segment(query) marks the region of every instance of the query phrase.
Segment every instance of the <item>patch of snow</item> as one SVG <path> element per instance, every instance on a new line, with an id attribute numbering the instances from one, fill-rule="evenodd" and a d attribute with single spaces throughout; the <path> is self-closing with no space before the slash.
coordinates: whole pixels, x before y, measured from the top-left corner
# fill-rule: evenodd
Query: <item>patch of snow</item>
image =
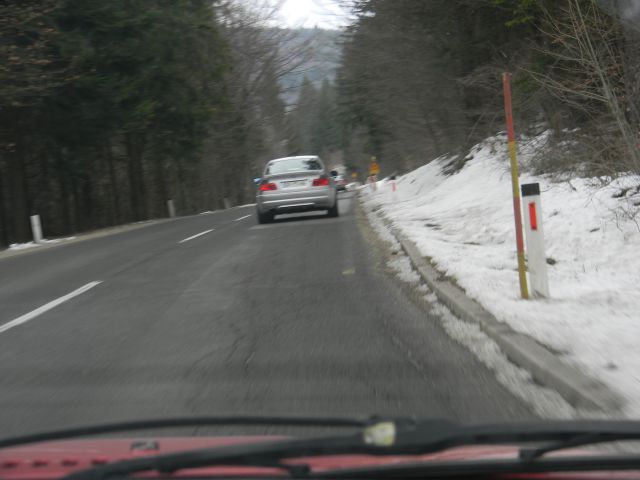
<path id="1" fill-rule="evenodd" d="M 367 211 L 367 215 L 370 223 L 374 230 L 383 241 L 387 242 L 391 245 L 392 251 L 399 252 L 401 248 L 399 243 L 394 236 L 384 224 L 381 218 L 373 211 Z"/>
<path id="2" fill-rule="evenodd" d="M 429 305 L 430 312 L 439 318 L 448 335 L 471 351 L 482 363 L 495 373 L 498 381 L 516 396 L 532 407 L 536 414 L 544 418 L 567 419 L 582 416 L 589 416 L 589 412 L 578 412 L 557 393 L 551 390 L 538 385 L 527 371 L 518 367 L 511 363 L 496 343 L 481 330 L 479 326 L 460 320 L 445 306 L 439 302 L 437 297 L 426 284 L 422 283 L 419 274 L 414 270 L 408 257 L 403 254 L 393 256 L 386 264 L 395 270 L 398 278 L 403 281 L 416 286 L 417 291 L 425 293 L 423 298 Z M 379 228 L 386 231 L 386 235 L 392 235 L 387 226 L 380 222 Z M 379 220 L 379 216 L 373 215 Z"/>
<path id="3" fill-rule="evenodd" d="M 18 243 L 10 244 L 8 249 L 11 250 L 23 250 L 38 247 L 42 245 L 34 242 L 27 242 L 25 243 Z"/>
<path id="4" fill-rule="evenodd" d="M 424 295 L 423 299 L 429 303 L 436 303 L 438 300 L 437 296 L 435 293 L 431 292 L 431 293 Z"/>
<path id="5" fill-rule="evenodd" d="M 601 379 L 628 399 L 626 415 L 640 417 L 640 351 L 637 344 L 640 333 L 640 229 L 632 217 L 622 212 L 635 208 L 627 197 L 615 198 L 622 188 L 639 185 L 640 178 L 629 175 L 606 185 L 598 179 L 576 178 L 559 183 L 545 176 L 521 175 L 521 183 L 540 182 L 545 235 L 551 299 L 523 301 L 519 296 L 509 165 L 504 138 L 496 135 L 471 149 L 464 168 L 450 176 L 443 173 L 450 159 L 441 157 L 399 178 L 395 195 L 384 182 L 378 182 L 376 192 L 366 187 L 361 195 L 368 210 L 378 209 L 405 235 L 415 242 L 423 255 L 429 256 L 440 271 L 453 278 L 466 292 L 502 321 L 558 351 L 564 359 Z M 526 166 L 530 157 L 546 140 L 546 132 L 537 138 L 530 138 L 521 153 L 521 163 Z M 384 224 L 374 212 L 368 215 L 377 232 Z"/>
<path id="6" fill-rule="evenodd" d="M 420 283 L 421 277 L 413 268 L 410 259 L 405 255 L 396 255 L 387 262 L 388 266 L 394 270 L 398 278 L 407 283 L 414 284 Z"/>
<path id="7" fill-rule="evenodd" d="M 59 240 L 50 240 L 44 239 L 38 243 L 32 242 L 34 241 L 23 243 L 15 243 L 9 245 L 9 250 L 22 250 L 39 247 L 48 244 L 54 244 L 59 242 Z"/>
<path id="8" fill-rule="evenodd" d="M 34 241 L 23 243 L 15 243 L 9 245 L 8 250 L 16 251 L 40 247 L 45 245 L 58 243 L 73 240 L 77 238 L 73 235 L 72 237 L 68 237 L 56 239 L 49 240 L 45 239 L 38 243 L 32 242 Z"/>
<path id="9" fill-rule="evenodd" d="M 432 308 L 432 312 L 439 316 L 445 329 L 450 336 L 470 350 L 482 363 L 495 373 L 498 381 L 519 398 L 534 408 L 536 414 L 544 418 L 563 419 L 575 418 L 576 414 L 575 410 L 557 393 L 536 384 L 529 373 L 510 362 L 498 345 L 481 330 L 479 326 L 461 320 L 454 316 L 448 308 L 438 302 Z"/>

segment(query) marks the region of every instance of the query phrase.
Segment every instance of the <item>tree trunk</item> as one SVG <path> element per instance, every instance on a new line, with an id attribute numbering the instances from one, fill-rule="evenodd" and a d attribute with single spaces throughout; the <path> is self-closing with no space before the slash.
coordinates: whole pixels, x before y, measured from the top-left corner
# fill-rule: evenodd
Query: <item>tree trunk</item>
<path id="1" fill-rule="evenodd" d="M 86 230 L 93 230 L 97 228 L 102 224 L 101 219 L 96 217 L 96 213 L 93 194 L 97 191 L 92 184 L 91 178 L 83 176 L 82 180 L 81 193 L 83 216 L 84 221 L 82 226 Z"/>
<path id="2" fill-rule="evenodd" d="M 25 242 L 31 240 L 29 214 L 30 216 L 28 194 L 25 172 L 25 160 L 22 145 L 18 145 L 16 153 L 8 156 L 8 175 L 9 195 L 10 203 L 8 211 L 12 212 L 12 218 L 8 219 L 12 225 L 9 242 Z"/>
<path id="3" fill-rule="evenodd" d="M 8 216 L 6 212 L 6 201 L 4 193 L 4 172 L 0 163 L 0 245 L 9 246 L 9 233 Z"/>
<path id="4" fill-rule="evenodd" d="M 112 213 L 111 224 L 119 224 L 122 220 L 120 208 L 120 200 L 114 159 L 110 140 L 108 140 L 105 146 L 105 151 L 109 174 L 112 205 Z"/>
<path id="5" fill-rule="evenodd" d="M 187 178 L 188 172 L 187 172 L 183 163 L 180 159 L 175 159 L 176 175 L 177 186 L 176 190 L 178 198 L 176 200 L 176 207 L 180 214 L 191 213 L 189 202 L 189 199 L 185 190 L 187 183 Z"/>
<path id="6" fill-rule="evenodd" d="M 155 202 L 157 211 L 157 216 L 161 217 L 166 215 L 166 202 L 170 199 L 165 178 L 164 160 L 160 158 L 154 161 L 154 165 L 155 183 L 157 187 L 157 195 L 158 197 Z"/>
<path id="7" fill-rule="evenodd" d="M 62 231 L 68 233 L 72 231 L 71 217 L 70 215 L 69 198 L 70 194 L 69 189 L 69 182 L 64 161 L 62 152 L 58 152 L 57 157 L 57 164 L 58 180 L 60 192 L 60 201 L 58 202 L 59 208 L 59 216 L 62 220 Z"/>
<path id="8" fill-rule="evenodd" d="M 130 186 L 130 201 L 133 220 L 138 221 L 143 220 L 147 218 L 146 197 L 144 181 L 143 162 L 143 139 L 132 134 L 127 134 L 125 138 L 128 161 L 128 167 Z"/>
<path id="9" fill-rule="evenodd" d="M 74 233 L 78 231 L 84 231 L 85 227 L 84 217 L 84 213 L 82 207 L 80 203 L 80 196 L 77 176 L 72 176 L 71 185 L 72 196 L 73 214 L 74 221 L 72 227 Z"/>

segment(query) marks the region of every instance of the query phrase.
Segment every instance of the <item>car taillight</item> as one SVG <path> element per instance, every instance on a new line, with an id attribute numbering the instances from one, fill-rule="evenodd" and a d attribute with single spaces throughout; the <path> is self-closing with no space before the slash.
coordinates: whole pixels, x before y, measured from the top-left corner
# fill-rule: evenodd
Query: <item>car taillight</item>
<path id="1" fill-rule="evenodd" d="M 328 186 L 329 184 L 329 179 L 326 177 L 320 177 L 313 180 L 313 186 Z"/>
<path id="2" fill-rule="evenodd" d="M 261 191 L 270 191 L 277 190 L 277 185 L 274 183 L 261 183 L 259 189 Z"/>

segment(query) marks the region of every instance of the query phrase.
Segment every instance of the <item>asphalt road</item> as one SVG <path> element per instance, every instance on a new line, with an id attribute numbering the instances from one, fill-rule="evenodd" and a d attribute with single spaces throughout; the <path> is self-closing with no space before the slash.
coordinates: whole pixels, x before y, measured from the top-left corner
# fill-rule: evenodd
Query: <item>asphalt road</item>
<path id="1" fill-rule="evenodd" d="M 371 413 L 413 415 L 471 420 L 520 419 L 533 416 L 529 409 L 504 388 L 474 356 L 447 336 L 441 326 L 416 304 L 380 266 L 353 213 L 354 201 L 347 193 L 340 202 L 341 218 L 293 216 L 269 225 L 257 225 L 253 206 L 169 221 L 126 232 L 0 259 L 0 436 L 107 421 L 183 415 L 221 413 L 342 415 Z M 102 282 L 37 316 L 38 309 L 92 282 Z"/>

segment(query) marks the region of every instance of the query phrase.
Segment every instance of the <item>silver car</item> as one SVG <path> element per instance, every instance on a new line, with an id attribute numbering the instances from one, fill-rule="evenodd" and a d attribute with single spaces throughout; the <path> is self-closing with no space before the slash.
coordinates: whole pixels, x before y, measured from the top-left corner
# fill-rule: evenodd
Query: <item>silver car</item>
<path id="1" fill-rule="evenodd" d="M 336 184 L 334 178 L 336 172 L 328 173 L 320 158 L 316 156 L 298 156 L 277 159 L 269 161 L 258 185 L 258 190 L 256 198 L 258 223 L 267 223 L 272 221 L 275 215 L 287 213 L 321 210 L 327 210 L 328 216 L 335 217 L 339 216 L 336 189 Z"/>

